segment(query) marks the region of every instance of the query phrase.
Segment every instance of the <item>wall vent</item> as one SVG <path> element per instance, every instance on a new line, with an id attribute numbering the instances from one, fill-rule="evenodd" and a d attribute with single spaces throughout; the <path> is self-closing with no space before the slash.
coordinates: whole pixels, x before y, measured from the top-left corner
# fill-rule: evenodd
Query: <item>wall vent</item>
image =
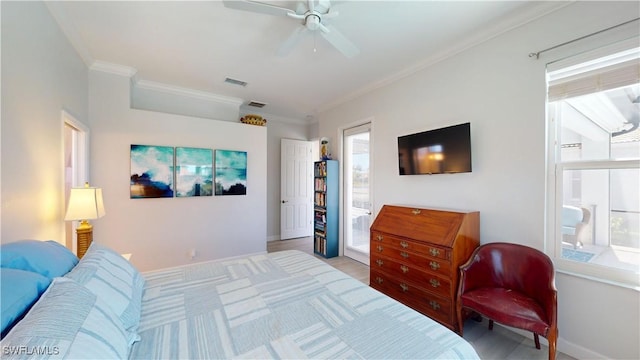
<path id="1" fill-rule="evenodd" d="M 245 87 L 247 84 L 247 82 L 231 78 L 225 78 L 224 82 L 235 85 L 237 85 Z"/>
<path id="2" fill-rule="evenodd" d="M 267 103 L 263 103 L 255 101 L 251 101 L 246 105 L 248 106 L 260 108 L 264 107 L 266 104 Z"/>

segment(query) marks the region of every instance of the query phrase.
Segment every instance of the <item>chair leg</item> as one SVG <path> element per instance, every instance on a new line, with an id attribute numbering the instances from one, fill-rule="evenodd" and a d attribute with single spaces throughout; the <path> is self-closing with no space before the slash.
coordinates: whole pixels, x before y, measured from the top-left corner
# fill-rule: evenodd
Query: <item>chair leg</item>
<path id="1" fill-rule="evenodd" d="M 489 330 L 493 330 L 494 321 L 490 319 L 489 318 L 489 323 L 488 328 Z"/>
<path id="2" fill-rule="evenodd" d="M 549 345 L 549 354 L 548 359 L 551 360 L 555 360 L 556 358 L 557 344 L 558 331 L 556 327 L 555 329 L 550 329 L 549 333 L 547 337 Z"/>
<path id="3" fill-rule="evenodd" d="M 538 350 L 542 347 L 540 347 L 539 335 L 536 333 L 534 333 L 534 337 L 535 345 Z"/>

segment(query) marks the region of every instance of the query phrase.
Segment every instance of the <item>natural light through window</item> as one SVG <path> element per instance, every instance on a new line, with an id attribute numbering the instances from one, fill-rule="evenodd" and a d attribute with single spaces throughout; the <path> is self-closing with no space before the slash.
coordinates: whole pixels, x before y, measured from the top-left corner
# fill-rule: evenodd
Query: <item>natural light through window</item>
<path id="1" fill-rule="evenodd" d="M 640 283 L 640 58 L 640 49 L 636 48 L 605 55 L 563 67 L 550 66 L 548 73 L 548 109 L 550 156 L 549 172 L 554 175 L 549 213 L 553 236 L 548 240 L 548 248 L 558 264 L 559 269 L 590 277 L 635 287 Z"/>

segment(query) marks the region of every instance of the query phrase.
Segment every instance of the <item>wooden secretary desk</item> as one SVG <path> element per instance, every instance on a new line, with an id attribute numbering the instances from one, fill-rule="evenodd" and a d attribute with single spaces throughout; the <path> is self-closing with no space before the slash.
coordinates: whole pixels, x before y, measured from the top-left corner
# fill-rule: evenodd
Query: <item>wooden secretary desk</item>
<path id="1" fill-rule="evenodd" d="M 371 227 L 370 234 L 370 286 L 441 323 L 454 331 L 458 331 L 458 326 L 455 301 L 459 278 L 459 266 L 465 263 L 479 244 L 479 211 L 470 212 L 384 205 Z"/>

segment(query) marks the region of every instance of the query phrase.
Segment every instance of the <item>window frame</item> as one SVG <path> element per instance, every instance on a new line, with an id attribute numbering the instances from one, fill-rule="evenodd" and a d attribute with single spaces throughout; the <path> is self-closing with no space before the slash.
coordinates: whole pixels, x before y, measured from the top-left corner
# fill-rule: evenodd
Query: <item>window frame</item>
<path id="1" fill-rule="evenodd" d="M 562 257 L 562 235 L 561 231 L 563 196 L 563 174 L 565 170 L 600 170 L 640 168 L 640 160 L 619 160 L 613 159 L 568 161 L 562 162 L 560 156 L 561 146 L 558 132 L 557 111 L 552 113 L 549 97 L 549 73 L 591 60 L 595 60 L 622 51 L 638 47 L 638 37 L 586 53 L 564 59 L 557 62 L 547 64 L 545 71 L 547 82 L 547 96 L 545 100 L 546 132 L 547 151 L 546 162 L 547 179 L 545 229 L 545 251 L 552 259 L 558 272 L 626 288 L 640 291 L 640 275 L 635 272 L 596 264 L 571 261 Z"/>

